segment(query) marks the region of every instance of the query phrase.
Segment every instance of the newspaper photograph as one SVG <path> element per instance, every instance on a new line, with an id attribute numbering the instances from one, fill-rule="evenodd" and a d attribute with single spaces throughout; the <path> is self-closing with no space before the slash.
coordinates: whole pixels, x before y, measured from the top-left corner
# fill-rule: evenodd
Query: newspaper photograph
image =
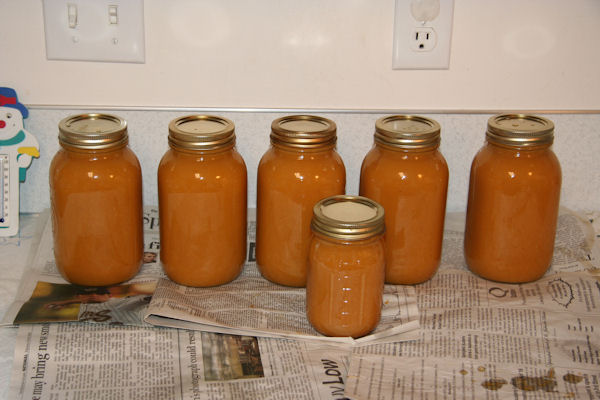
<path id="1" fill-rule="evenodd" d="M 69 284 L 53 283 L 38 281 L 30 298 L 20 308 L 14 320 L 14 324 L 28 323 L 84 321 L 95 322 L 108 322 L 106 321 L 135 324 L 139 323 L 141 315 L 137 314 L 137 318 L 130 318 L 129 315 L 147 307 L 156 287 L 156 281 L 150 281 L 105 287 L 82 287 Z"/>

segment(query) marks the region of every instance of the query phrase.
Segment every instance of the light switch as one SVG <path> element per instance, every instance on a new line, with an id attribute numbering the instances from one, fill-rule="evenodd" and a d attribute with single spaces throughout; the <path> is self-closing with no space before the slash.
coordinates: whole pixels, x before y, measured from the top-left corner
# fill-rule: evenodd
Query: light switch
<path id="1" fill-rule="evenodd" d="M 46 43 L 46 55 L 48 60 L 67 60 L 145 63 L 143 0 L 43 0 Z"/>
<path id="2" fill-rule="evenodd" d="M 67 4 L 68 21 L 69 27 L 69 28 L 73 29 L 76 28 L 77 24 L 77 6 L 74 4 Z"/>
<path id="3" fill-rule="evenodd" d="M 114 5 L 109 5 L 108 14 L 109 12 L 109 23 L 113 25 L 119 24 L 118 23 L 118 6 Z"/>

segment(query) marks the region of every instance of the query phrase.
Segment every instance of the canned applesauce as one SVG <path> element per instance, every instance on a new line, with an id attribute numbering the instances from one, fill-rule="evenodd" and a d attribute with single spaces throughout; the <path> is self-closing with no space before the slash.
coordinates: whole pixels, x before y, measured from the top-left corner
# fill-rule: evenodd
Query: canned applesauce
<path id="1" fill-rule="evenodd" d="M 358 196 L 333 196 L 320 201 L 314 206 L 311 227 L 313 234 L 309 250 L 306 294 L 307 302 L 307 316 L 314 329 L 327 336 L 348 336 L 356 338 L 366 335 L 374 329 L 380 321 L 385 269 L 385 257 L 383 235 L 385 227 L 383 207 L 372 200 Z"/>
<path id="2" fill-rule="evenodd" d="M 430 279 L 436 272 L 441 260 L 441 256 L 448 181 L 448 168 L 445 160 L 439 149 L 441 128 L 437 122 L 426 117 L 410 115 L 395 115 L 381 118 L 375 123 L 374 145 L 364 158 L 361 169 L 360 184 L 360 194 L 376 201 L 384 207 L 386 224 L 386 283 L 395 284 L 417 284 Z"/>
<path id="3" fill-rule="evenodd" d="M 492 117 L 488 120 L 485 144 L 475 156 L 471 167 L 464 247 L 466 261 L 471 271 L 485 278 L 496 281 L 514 283 L 533 281 L 544 275 L 552 261 L 561 187 L 561 170 L 559 162 L 551 148 L 554 136 L 554 124 L 549 120 L 540 116 L 517 114 L 506 114 Z"/>
<path id="4" fill-rule="evenodd" d="M 180 284 L 197 287 L 215 286 L 229 282 L 236 278 L 242 270 L 246 256 L 247 196 L 247 172 L 245 162 L 235 148 L 234 123 L 226 118 L 208 115 L 191 115 L 175 119 L 170 123 L 168 140 L 170 148 L 161 159 L 158 170 L 159 209 L 161 250 L 160 255 L 165 272 L 170 279 Z"/>
<path id="5" fill-rule="evenodd" d="M 59 122 L 59 138 L 60 148 L 51 162 L 49 176 L 55 260 L 59 271 L 66 280 L 74 284 L 90 286 L 104 286 L 120 283 L 133 277 L 138 271 L 142 263 L 143 245 L 142 184 L 141 168 L 137 158 L 128 146 L 127 121 L 114 115 L 93 113 L 70 116 Z"/>
<path id="6" fill-rule="evenodd" d="M 260 161 L 258 169 L 257 196 L 256 258 L 261 274 L 270 281 L 287 286 L 302 287 L 306 285 L 307 258 L 311 234 L 310 227 L 313 207 L 317 201 L 330 196 L 345 193 L 345 168 L 341 158 L 335 150 L 337 125 L 331 120 L 318 116 L 296 115 L 279 118 L 271 123 L 271 145 Z"/>

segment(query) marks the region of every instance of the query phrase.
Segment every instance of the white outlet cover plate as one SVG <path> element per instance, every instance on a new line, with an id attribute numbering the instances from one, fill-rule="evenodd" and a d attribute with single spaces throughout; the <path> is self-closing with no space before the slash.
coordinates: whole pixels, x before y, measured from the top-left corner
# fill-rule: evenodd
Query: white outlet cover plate
<path id="1" fill-rule="evenodd" d="M 448 69 L 449 67 L 453 18 L 454 0 L 439 0 L 440 6 L 439 15 L 431 21 L 423 23 L 415 19 L 411 12 L 411 3 L 416 0 L 395 0 L 394 38 L 393 43 L 393 69 Z M 423 27 L 432 28 L 436 34 L 436 46 L 429 51 L 416 51 L 413 43 L 415 30 Z"/>
<path id="2" fill-rule="evenodd" d="M 68 60 L 111 62 L 145 63 L 143 0 L 43 0 L 44 18 L 46 42 L 46 54 L 48 60 Z M 69 6 L 76 8 L 77 20 L 74 28 L 69 27 Z M 109 18 L 109 6 L 117 6 L 117 24 L 111 24 Z"/>

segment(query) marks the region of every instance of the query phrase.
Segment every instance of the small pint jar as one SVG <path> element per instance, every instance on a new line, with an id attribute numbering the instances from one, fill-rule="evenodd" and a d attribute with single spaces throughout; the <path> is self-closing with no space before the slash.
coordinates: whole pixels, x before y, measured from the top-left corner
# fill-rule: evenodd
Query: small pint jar
<path id="1" fill-rule="evenodd" d="M 328 336 L 338 336 L 358 338 L 367 334 L 375 328 L 380 321 L 385 269 L 385 257 L 383 235 L 385 227 L 383 207 L 374 201 L 361 196 L 333 196 L 320 201 L 314 206 L 311 227 L 313 234 L 309 250 L 306 295 L 308 320 L 317 331 Z"/>
<path id="2" fill-rule="evenodd" d="M 105 286 L 119 283 L 134 277 L 142 264 L 143 245 L 142 181 L 140 163 L 128 146 L 127 123 L 122 118 L 107 114 L 82 114 L 64 118 L 59 124 L 59 142 L 61 146 L 51 162 L 49 173 L 50 195 L 52 215 L 55 260 L 59 271 L 66 280 L 73 284 L 89 286 Z"/>
<path id="3" fill-rule="evenodd" d="M 257 197 L 256 258 L 261 274 L 267 279 L 278 284 L 303 288 L 306 284 L 307 256 L 311 234 L 310 227 L 313 206 L 318 201 L 326 197 L 345 193 L 345 168 L 341 158 L 335 150 L 336 138 L 336 123 L 323 117 L 304 115 L 297 115 L 279 118 L 272 122 L 271 146 L 261 159 L 258 168 Z"/>
<path id="4" fill-rule="evenodd" d="M 424 282 L 432 277 L 440 264 L 448 182 L 448 168 L 445 160 L 439 149 L 441 126 L 434 120 L 420 116 L 404 115 L 382 117 L 376 121 L 373 147 L 364 158 L 361 169 L 360 184 L 360 195 L 373 199 L 384 207 L 386 228 L 385 240 L 386 246 L 386 283 L 395 284 L 415 284 Z"/>
<path id="5" fill-rule="evenodd" d="M 484 278 L 499 282 L 516 283 L 533 281 L 543 276 L 551 264 L 556 230 L 561 184 L 561 170 L 559 162 L 551 148 L 553 142 L 554 124 L 548 119 L 532 115 L 514 114 L 492 116 L 488 122 L 485 144 L 475 156 L 471 168 L 464 245 L 466 261 L 471 271 Z"/>
<path id="6" fill-rule="evenodd" d="M 245 162 L 235 148 L 234 122 L 222 117 L 205 115 L 190 115 L 173 120 L 169 125 L 169 149 L 161 159 L 158 169 L 160 252 L 161 263 L 167 276 L 175 282 L 186 286 L 205 287 L 225 284 L 236 278 L 242 270 L 246 256 L 247 202 L 247 172 Z"/>

